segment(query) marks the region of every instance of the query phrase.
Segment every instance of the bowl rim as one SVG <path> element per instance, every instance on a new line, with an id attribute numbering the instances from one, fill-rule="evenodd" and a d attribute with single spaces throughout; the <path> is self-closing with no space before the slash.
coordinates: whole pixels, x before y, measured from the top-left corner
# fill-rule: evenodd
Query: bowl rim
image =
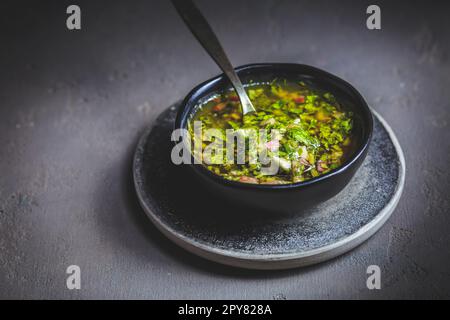
<path id="1" fill-rule="evenodd" d="M 308 186 L 329 180 L 334 177 L 342 174 L 356 163 L 365 153 L 371 141 L 373 129 L 373 116 L 367 103 L 359 91 L 346 81 L 335 75 L 313 66 L 303 64 L 291 63 L 253 63 L 239 66 L 234 69 L 239 73 L 249 69 L 286 67 L 301 68 L 315 73 L 319 73 L 321 78 L 327 78 L 340 83 L 354 95 L 360 102 L 356 104 L 361 112 L 364 126 L 365 132 L 360 143 L 352 157 L 348 158 L 342 165 L 324 174 L 305 181 L 287 184 L 259 184 L 245 183 L 226 179 L 221 176 L 210 171 L 201 164 L 195 164 L 191 161 L 191 163 L 187 165 L 197 172 L 219 183 L 230 187 L 242 189 L 269 190 L 277 190 L 296 189 Z M 182 121 L 192 113 L 192 109 L 188 112 L 185 110 L 192 104 L 200 99 L 204 93 L 209 87 L 225 78 L 225 75 L 222 73 L 201 83 L 193 88 L 186 96 L 183 100 L 178 110 L 174 124 L 174 129 L 186 128 L 181 126 Z M 191 160 L 193 156 L 191 153 Z"/>

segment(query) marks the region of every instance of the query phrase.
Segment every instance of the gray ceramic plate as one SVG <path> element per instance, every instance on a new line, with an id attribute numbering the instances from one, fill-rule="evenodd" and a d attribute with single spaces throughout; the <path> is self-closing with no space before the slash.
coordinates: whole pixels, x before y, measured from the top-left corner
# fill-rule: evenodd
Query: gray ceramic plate
<path id="1" fill-rule="evenodd" d="M 287 217 L 270 217 L 258 215 L 258 212 L 245 212 L 237 204 L 227 203 L 204 190 L 187 174 L 183 167 L 173 165 L 170 159 L 171 142 L 170 137 L 177 106 L 173 106 L 160 115 L 153 126 L 146 131 L 138 143 L 133 165 L 134 182 L 139 200 L 146 214 L 161 232 L 178 245 L 193 253 L 210 260 L 233 266 L 252 269 L 284 269 L 309 265 L 330 259 L 350 250 L 367 239 L 377 231 L 389 217 L 397 205 L 404 185 L 405 167 L 403 153 L 393 132 L 384 120 L 375 112 L 373 137 L 366 159 L 347 187 L 335 197 L 312 209 L 301 214 Z"/>

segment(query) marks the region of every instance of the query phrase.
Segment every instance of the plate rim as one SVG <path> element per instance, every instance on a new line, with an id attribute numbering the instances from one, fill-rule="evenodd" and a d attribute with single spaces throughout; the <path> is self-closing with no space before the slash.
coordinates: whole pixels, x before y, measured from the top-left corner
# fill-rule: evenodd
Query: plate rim
<path id="1" fill-rule="evenodd" d="M 136 168 L 139 153 L 154 125 L 149 127 L 140 138 L 134 155 L 132 168 L 134 185 L 139 202 L 145 213 L 160 232 L 177 245 L 196 255 L 215 262 L 231 266 L 249 269 L 272 270 L 287 269 L 306 266 L 329 260 L 347 252 L 361 244 L 378 231 L 391 215 L 398 203 L 404 188 L 406 167 L 404 155 L 399 142 L 393 130 L 381 115 L 372 108 L 371 109 L 372 113 L 376 116 L 386 130 L 391 140 L 398 155 L 399 163 L 399 171 L 396 188 L 393 195 L 389 201 L 372 220 L 350 235 L 330 244 L 299 253 L 294 252 L 277 254 L 262 254 L 234 253 L 224 249 L 211 247 L 180 234 L 173 229 L 162 222 L 152 211 L 144 199 L 139 183 L 140 183 Z"/>

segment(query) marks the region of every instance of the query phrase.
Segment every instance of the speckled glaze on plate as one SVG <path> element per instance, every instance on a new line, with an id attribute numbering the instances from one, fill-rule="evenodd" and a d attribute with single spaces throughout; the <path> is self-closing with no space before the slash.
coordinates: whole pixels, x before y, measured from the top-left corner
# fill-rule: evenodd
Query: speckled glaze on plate
<path id="1" fill-rule="evenodd" d="M 333 198 L 313 208 L 295 215 L 275 217 L 262 215 L 257 212 L 247 212 L 237 204 L 229 203 L 203 189 L 183 167 L 173 165 L 170 159 L 170 152 L 173 145 L 170 139 L 177 108 L 176 104 L 162 113 L 151 127 L 144 133 L 137 146 L 133 166 L 133 172 L 136 191 L 142 207 L 150 219 L 163 234 L 180 246 L 193 253 L 213 261 L 238 267 L 253 269 L 285 269 L 309 265 L 330 259 L 348 251 L 366 240 L 382 226 L 396 207 L 403 188 L 405 171 L 404 157 L 395 135 L 385 121 L 375 111 L 373 136 L 366 159 L 347 187 Z"/>

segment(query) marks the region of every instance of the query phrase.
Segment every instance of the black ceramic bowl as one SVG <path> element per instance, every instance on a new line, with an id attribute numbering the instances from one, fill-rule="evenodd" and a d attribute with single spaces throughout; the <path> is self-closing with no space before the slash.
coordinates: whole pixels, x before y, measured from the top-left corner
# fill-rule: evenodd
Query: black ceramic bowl
<path id="1" fill-rule="evenodd" d="M 271 81 L 276 78 L 303 81 L 313 87 L 332 93 L 345 109 L 353 112 L 353 147 L 345 162 L 338 168 L 320 176 L 303 182 L 281 185 L 267 185 L 249 184 L 227 180 L 213 173 L 200 164 L 187 164 L 181 165 L 187 168 L 212 192 L 225 201 L 230 201 L 250 207 L 273 213 L 293 213 L 320 203 L 334 196 L 346 186 L 355 173 L 366 156 L 372 133 L 373 123 L 372 114 L 366 102 L 354 87 L 345 81 L 327 72 L 310 66 L 298 64 L 272 63 L 268 64 L 252 64 L 239 67 L 236 70 L 243 83 Z M 175 129 L 186 128 L 191 115 L 196 112 L 196 108 L 202 100 L 219 91 L 230 88 L 230 84 L 224 75 L 220 75 L 197 86 L 188 94 L 182 103 L 175 121 Z"/>

